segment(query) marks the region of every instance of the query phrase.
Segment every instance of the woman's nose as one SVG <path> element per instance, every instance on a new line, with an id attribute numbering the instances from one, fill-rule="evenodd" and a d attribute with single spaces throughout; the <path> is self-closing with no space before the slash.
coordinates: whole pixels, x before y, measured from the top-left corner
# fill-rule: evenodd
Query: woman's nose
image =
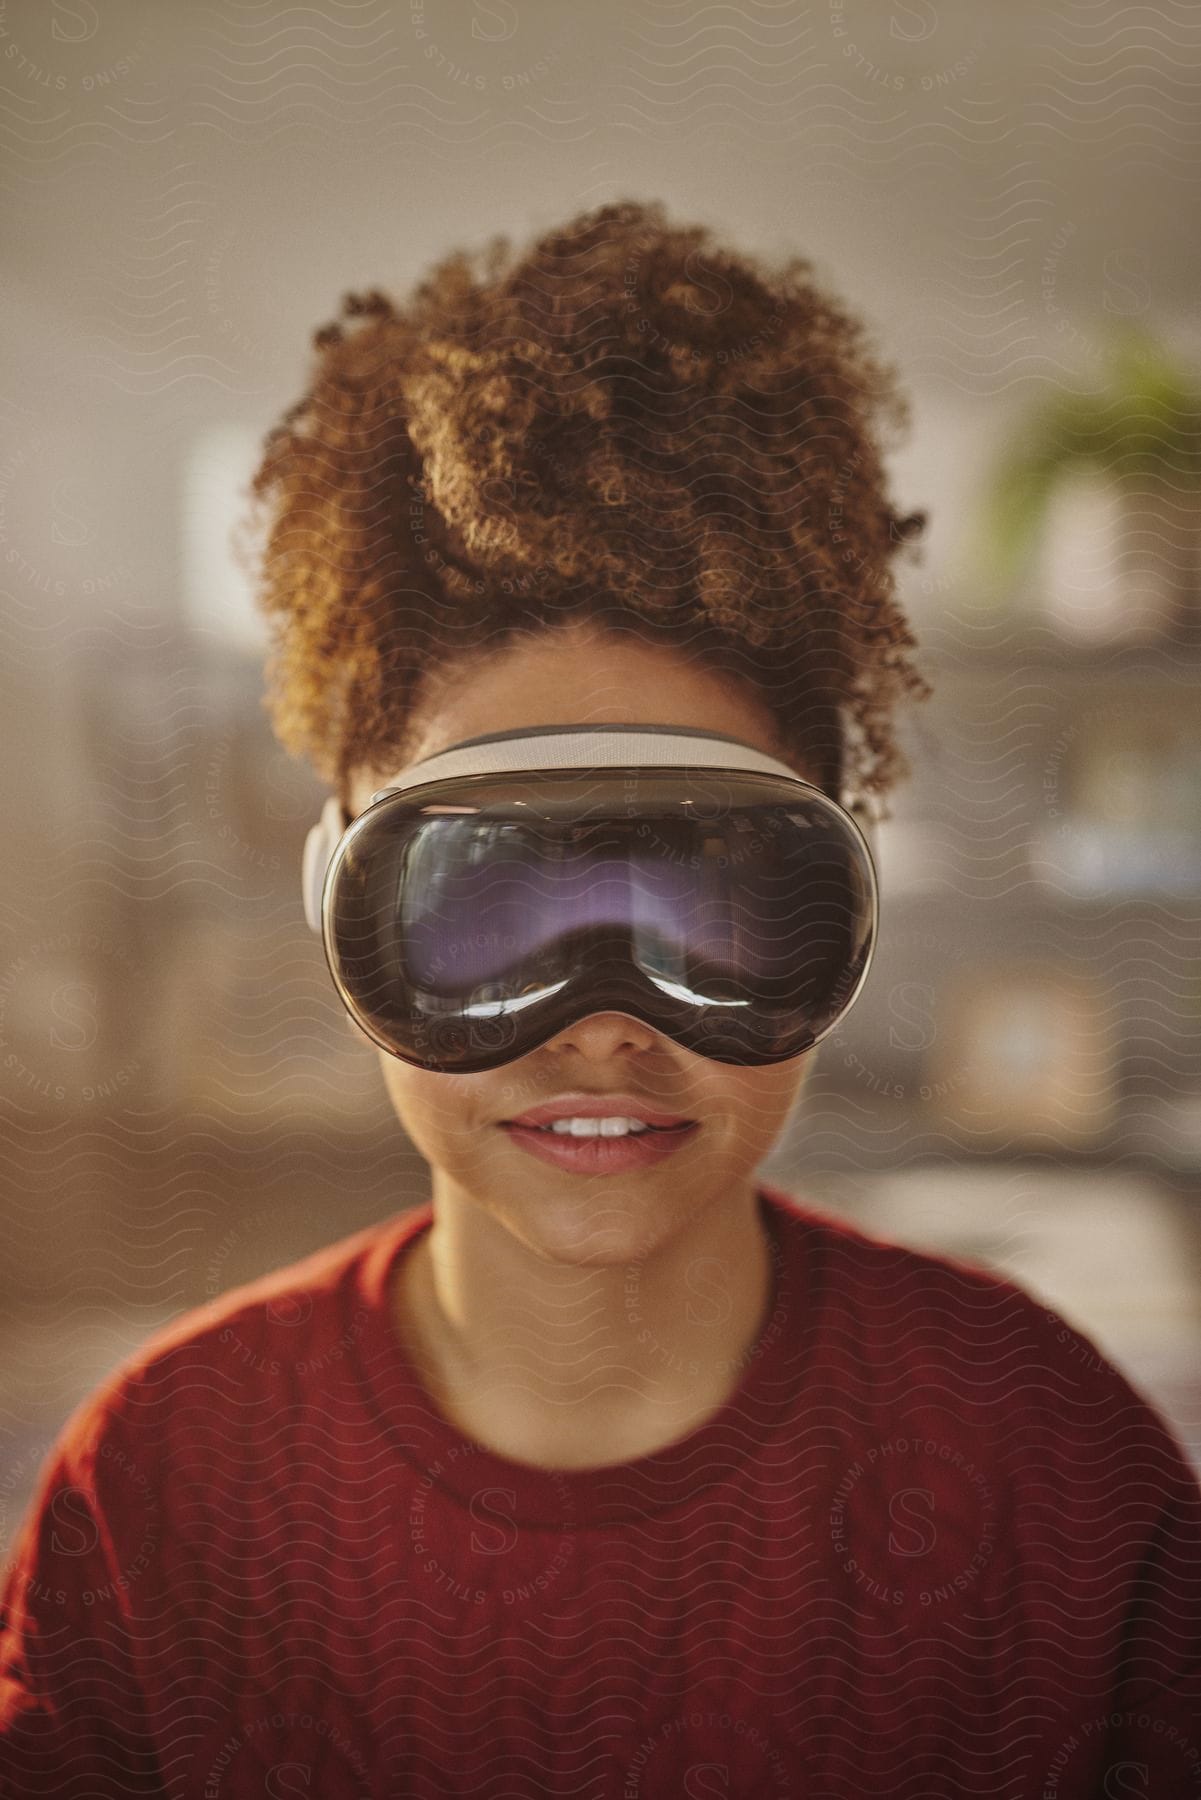
<path id="1" fill-rule="evenodd" d="M 542 1046 L 543 1050 L 555 1052 L 574 1050 L 591 1060 L 602 1062 L 620 1054 L 633 1054 L 652 1048 L 661 1036 L 654 1029 L 628 1015 L 616 1012 L 605 1012 L 588 1015 L 560 1030 Z"/>

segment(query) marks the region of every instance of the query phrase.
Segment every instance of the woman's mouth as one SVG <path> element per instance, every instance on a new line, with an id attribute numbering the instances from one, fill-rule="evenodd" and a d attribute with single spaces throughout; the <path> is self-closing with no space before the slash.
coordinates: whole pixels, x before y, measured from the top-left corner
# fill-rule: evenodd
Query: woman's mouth
<path id="1" fill-rule="evenodd" d="M 518 1147 L 556 1167 L 582 1174 L 608 1174 L 647 1167 L 665 1159 L 694 1138 L 701 1128 L 696 1121 L 685 1121 L 669 1126 L 643 1125 L 640 1121 L 612 1119 L 561 1120 L 543 1125 L 518 1124 L 506 1121 L 499 1126 Z"/>

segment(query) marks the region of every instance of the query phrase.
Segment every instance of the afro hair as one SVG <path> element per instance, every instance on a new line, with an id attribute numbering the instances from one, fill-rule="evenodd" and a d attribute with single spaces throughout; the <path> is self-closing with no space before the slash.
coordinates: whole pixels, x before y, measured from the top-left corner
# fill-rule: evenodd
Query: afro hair
<path id="1" fill-rule="evenodd" d="M 925 514 L 893 511 L 881 462 L 884 437 L 909 423 L 893 372 L 872 353 L 862 325 L 812 281 L 810 263 L 797 257 L 776 268 L 712 245 L 708 227 L 669 224 L 661 204 L 626 201 L 582 214 L 515 257 L 504 235 L 475 254 L 452 251 L 399 304 L 377 289 L 344 297 L 341 318 L 316 330 L 309 389 L 266 436 L 245 522 L 255 534 L 255 593 L 271 634 L 265 702 L 278 740 L 347 798 L 356 771 L 391 772 L 406 760 L 417 708 L 440 675 L 523 634 L 578 620 L 666 645 L 748 687 L 770 712 L 782 752 L 848 805 L 883 796 L 910 770 L 893 737 L 896 702 L 932 692 L 906 654 L 917 646 L 895 598 L 894 557 L 923 531 Z"/>

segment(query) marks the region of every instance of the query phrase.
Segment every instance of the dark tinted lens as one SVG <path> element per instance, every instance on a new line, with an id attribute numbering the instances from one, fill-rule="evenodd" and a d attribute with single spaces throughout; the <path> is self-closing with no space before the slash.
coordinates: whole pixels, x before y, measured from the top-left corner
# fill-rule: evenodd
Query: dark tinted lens
<path id="1" fill-rule="evenodd" d="M 644 935 L 637 948 L 642 965 L 686 987 L 699 1001 L 747 994 L 763 1005 L 821 1010 L 841 973 L 851 961 L 870 919 L 870 893 L 866 869 L 844 831 L 823 814 L 764 808 L 741 810 L 693 835 L 692 846 L 697 867 L 687 876 L 688 900 L 670 915 L 674 925 L 661 936 Z M 664 870 L 678 868 L 680 827 L 656 828 L 653 848 L 661 862 L 648 876 L 657 883 L 673 880 Z"/>
<path id="2" fill-rule="evenodd" d="M 665 783 L 638 775 L 642 786 L 624 813 L 597 800 L 597 783 L 577 777 L 533 783 L 524 801 L 518 784 L 475 782 L 481 813 L 434 812 L 411 803 L 381 803 L 348 843 L 335 878 L 331 925 L 334 964 L 356 1008 L 385 1038 L 402 1046 L 415 1030 L 475 1020 L 531 1033 L 576 995 L 587 996 L 585 1009 L 654 1010 L 661 1030 L 733 1033 L 734 1054 L 754 1061 L 753 1042 L 812 1039 L 835 1018 L 859 979 L 874 929 L 870 868 L 855 834 L 821 801 L 785 783 L 708 778 L 703 817 L 692 817 L 676 777 Z M 774 787 L 762 805 L 739 803 Z"/>
<path id="3" fill-rule="evenodd" d="M 686 917 L 691 903 L 688 881 L 681 876 L 654 890 L 641 880 L 637 864 L 603 828 L 546 832 L 515 825 L 483 832 L 465 820 L 441 820 L 420 825 L 418 855 L 429 879 L 409 884 L 402 900 L 400 934 L 411 980 L 435 993 L 465 992 L 476 984 L 520 980 L 522 970 L 563 946 L 580 943 L 586 934 L 608 928 L 636 930 L 642 921 L 672 931 Z"/>

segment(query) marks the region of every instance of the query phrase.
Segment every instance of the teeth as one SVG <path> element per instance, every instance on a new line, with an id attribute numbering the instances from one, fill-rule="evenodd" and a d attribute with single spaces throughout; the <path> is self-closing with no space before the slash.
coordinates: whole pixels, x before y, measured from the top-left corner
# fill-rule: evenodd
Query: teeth
<path id="1" fill-rule="evenodd" d="M 621 1117 L 599 1119 L 587 1118 L 560 1119 L 553 1122 L 549 1128 L 558 1135 L 571 1135 L 577 1137 L 591 1137 L 596 1136 L 617 1137 L 649 1129 L 643 1122 Z"/>

